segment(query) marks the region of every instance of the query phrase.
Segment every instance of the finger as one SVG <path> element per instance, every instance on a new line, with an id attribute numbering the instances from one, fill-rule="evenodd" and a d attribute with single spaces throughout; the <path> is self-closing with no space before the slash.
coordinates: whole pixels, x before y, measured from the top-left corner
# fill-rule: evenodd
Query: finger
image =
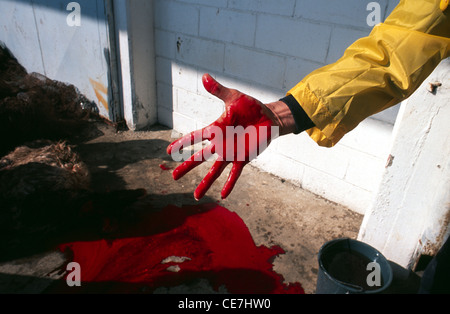
<path id="1" fill-rule="evenodd" d="M 227 102 L 227 101 L 231 95 L 230 90 L 230 89 L 224 86 L 219 83 L 212 77 L 208 74 L 204 74 L 202 78 L 202 81 L 205 88 L 209 93 L 219 98 L 225 102 Z"/>
<path id="2" fill-rule="evenodd" d="M 214 154 L 214 146 L 209 146 L 197 152 L 184 162 L 175 169 L 172 174 L 174 180 L 177 180 L 184 176 L 187 173 L 202 163 Z"/>
<path id="3" fill-rule="evenodd" d="M 224 199 L 230 194 L 234 187 L 243 170 L 245 163 L 233 163 L 233 165 L 228 178 L 221 192 L 221 196 L 223 200 Z"/>
<path id="4" fill-rule="evenodd" d="M 167 148 L 167 154 L 171 155 L 174 151 L 178 152 L 180 149 L 191 146 L 203 141 L 204 140 L 203 135 L 203 129 L 199 129 L 201 130 L 196 130 L 188 134 L 187 134 L 179 139 L 172 142 Z"/>
<path id="5" fill-rule="evenodd" d="M 209 189 L 215 180 L 221 175 L 223 171 L 226 167 L 228 163 L 220 160 L 221 161 L 216 161 L 213 165 L 210 170 L 198 186 L 194 192 L 194 196 L 196 200 L 200 200 L 206 193 Z"/>

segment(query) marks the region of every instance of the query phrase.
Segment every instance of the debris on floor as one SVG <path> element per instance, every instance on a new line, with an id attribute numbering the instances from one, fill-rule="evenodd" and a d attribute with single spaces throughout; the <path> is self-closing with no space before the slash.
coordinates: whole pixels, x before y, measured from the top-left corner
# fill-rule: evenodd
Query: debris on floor
<path id="1" fill-rule="evenodd" d="M 7 47 L 0 45 L 0 157 L 19 146 L 31 141 L 45 139 L 55 141 L 66 139 L 74 140 L 92 132 L 90 128 L 94 126 L 89 122 L 93 120 L 104 120 L 98 114 L 98 107 L 79 92 L 75 86 L 52 80 L 39 73 L 27 73 Z"/>

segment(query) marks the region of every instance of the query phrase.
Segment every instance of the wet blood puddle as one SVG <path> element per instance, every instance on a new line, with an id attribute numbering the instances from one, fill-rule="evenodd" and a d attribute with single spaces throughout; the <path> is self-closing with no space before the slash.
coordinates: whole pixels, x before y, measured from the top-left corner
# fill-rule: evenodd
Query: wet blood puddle
<path id="1" fill-rule="evenodd" d="M 150 213 L 136 226 L 122 235 L 118 235 L 113 239 L 99 239 L 91 241 L 80 241 L 62 244 L 58 248 L 71 255 L 70 261 L 80 264 L 81 286 L 68 288 L 64 281 L 55 292 L 98 293 L 151 293 L 159 287 L 172 287 L 188 283 L 200 279 L 206 279 L 215 291 L 224 286 L 229 293 L 256 294 L 300 294 L 304 292 L 299 283 L 286 284 L 282 276 L 274 271 L 272 263 L 276 256 L 285 253 L 281 247 L 256 246 L 246 225 L 238 215 L 219 205 L 213 203 L 200 205 L 179 207 L 170 205 L 159 211 Z"/>

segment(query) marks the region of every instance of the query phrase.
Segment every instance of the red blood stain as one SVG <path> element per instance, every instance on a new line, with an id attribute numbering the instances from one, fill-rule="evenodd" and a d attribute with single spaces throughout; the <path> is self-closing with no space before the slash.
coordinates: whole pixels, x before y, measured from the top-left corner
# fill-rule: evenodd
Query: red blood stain
<path id="1" fill-rule="evenodd" d="M 169 287 L 183 284 L 195 279 L 208 279 L 214 290 L 224 285 L 228 292 L 248 294 L 252 293 L 273 293 L 282 294 L 305 293 L 299 283 L 285 284 L 282 276 L 273 271 L 272 261 L 277 255 L 285 253 L 279 246 L 268 247 L 255 245 L 247 227 L 238 215 L 214 203 L 202 205 L 180 207 L 171 205 L 158 212 L 151 213 L 139 226 L 134 227 L 131 235 L 110 240 L 105 239 L 67 243 L 59 246 L 60 251 L 69 251 L 73 257 L 71 261 L 79 262 L 81 269 L 81 287 L 62 288 L 70 292 L 109 293 L 129 293 L 150 292 L 159 287 Z M 187 257 L 191 259 L 180 263 L 160 263 L 169 256 Z M 177 265 L 181 268 L 178 272 L 169 272 L 167 267 Z"/>
<path id="2" fill-rule="evenodd" d="M 203 162 L 204 153 L 215 153 L 219 156 L 208 173 L 195 190 L 194 195 L 197 200 L 202 198 L 214 182 L 222 173 L 229 163 L 233 164 L 230 173 L 221 193 L 221 197 L 225 199 L 232 191 L 244 167 L 248 163 L 265 149 L 272 139 L 272 127 L 274 123 L 268 115 L 264 105 L 260 101 L 241 92 L 224 87 L 206 73 L 202 78 L 204 87 L 208 92 L 224 101 L 225 105 L 225 112 L 213 123 L 202 129 L 194 131 L 171 143 L 166 150 L 169 155 L 183 147 L 192 145 L 201 140 L 209 140 L 210 144 L 204 149 L 198 152 L 175 169 L 172 176 L 176 181 Z M 257 135 L 251 138 L 248 133 L 242 132 L 238 135 L 228 131 L 230 126 L 245 130 L 250 129 Z M 217 136 L 217 132 L 223 136 Z"/>
<path id="3" fill-rule="evenodd" d="M 164 164 L 160 164 L 159 166 L 161 169 L 167 171 L 165 170 L 170 170 L 173 168 L 169 167 L 168 167 Z"/>

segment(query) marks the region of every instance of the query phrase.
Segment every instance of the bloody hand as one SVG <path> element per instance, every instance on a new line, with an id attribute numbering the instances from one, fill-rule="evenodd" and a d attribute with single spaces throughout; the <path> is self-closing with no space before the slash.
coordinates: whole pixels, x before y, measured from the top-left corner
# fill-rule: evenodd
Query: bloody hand
<path id="1" fill-rule="evenodd" d="M 233 89 L 222 86 L 208 74 L 202 76 L 203 86 L 208 92 L 225 102 L 225 112 L 213 123 L 202 129 L 194 131 L 171 143 L 167 149 L 167 153 L 171 154 L 189 146 L 207 140 L 211 141 L 208 146 L 194 154 L 174 170 L 173 177 L 176 181 L 214 154 L 218 156 L 212 167 L 198 186 L 194 193 L 194 197 L 198 200 L 202 198 L 213 183 L 221 174 L 229 163 L 232 163 L 231 171 L 221 193 L 222 200 L 226 198 L 231 192 L 237 181 L 244 167 L 248 163 L 264 150 L 277 133 L 278 129 L 270 112 L 265 105 L 256 99 Z"/>

